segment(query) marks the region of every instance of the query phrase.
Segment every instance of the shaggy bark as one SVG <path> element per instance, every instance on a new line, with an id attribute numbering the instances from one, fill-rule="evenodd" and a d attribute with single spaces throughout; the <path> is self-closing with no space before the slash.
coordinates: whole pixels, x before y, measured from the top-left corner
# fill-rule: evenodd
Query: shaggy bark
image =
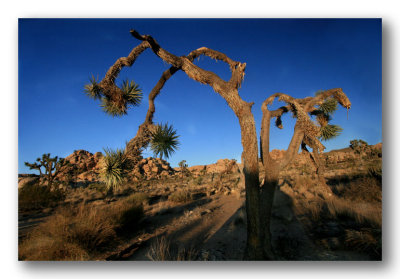
<path id="1" fill-rule="evenodd" d="M 270 227 L 270 219 L 274 193 L 279 177 L 280 170 L 287 166 L 296 154 L 303 139 L 307 138 L 312 146 L 323 147 L 316 138 L 318 132 L 307 115 L 314 107 L 326 98 L 333 95 L 341 99 L 342 104 L 347 104 L 347 100 L 335 89 L 313 98 L 295 99 L 285 94 L 279 93 L 274 94 L 263 103 L 262 109 L 263 113 L 261 143 L 260 149 L 264 168 L 265 178 L 264 183 L 260 186 L 259 178 L 258 151 L 257 137 L 254 118 L 251 110 L 253 103 L 245 102 L 240 96 L 238 92 L 244 77 L 246 63 L 242 63 L 232 60 L 223 53 L 203 47 L 193 51 L 186 56 L 176 56 L 163 49 L 154 38 L 148 35 L 142 35 L 132 29 L 130 35 L 143 42 L 132 50 L 128 57 L 122 57 L 109 69 L 105 77 L 99 84 L 106 97 L 114 102 L 123 104 L 121 100 L 121 91 L 115 84 L 115 80 L 123 66 L 132 66 L 136 59 L 145 49 L 149 48 L 166 63 L 170 64 L 171 68 L 164 72 L 158 82 L 149 95 L 149 108 L 144 122 L 139 128 L 136 136 L 127 144 L 126 151 L 130 156 L 137 156 L 144 147 L 149 143 L 151 136 L 151 130 L 154 126 L 152 121 L 155 110 L 154 100 L 158 95 L 166 82 L 177 70 L 182 70 L 191 79 L 210 86 L 222 97 L 237 116 L 241 130 L 241 140 L 243 148 L 242 157 L 245 180 L 247 220 L 247 244 L 244 258 L 248 260 L 259 260 L 274 259 L 271 243 Z M 279 162 L 272 160 L 269 151 L 269 130 L 271 117 L 276 117 L 276 126 L 281 126 L 281 115 L 289 111 L 293 112 L 297 120 L 293 137 L 283 160 Z M 204 55 L 216 60 L 224 61 L 231 69 L 231 78 L 226 82 L 214 73 L 203 69 L 193 64 L 193 60 L 200 55 Z M 268 105 L 277 97 L 288 105 L 273 111 L 268 111 Z"/>

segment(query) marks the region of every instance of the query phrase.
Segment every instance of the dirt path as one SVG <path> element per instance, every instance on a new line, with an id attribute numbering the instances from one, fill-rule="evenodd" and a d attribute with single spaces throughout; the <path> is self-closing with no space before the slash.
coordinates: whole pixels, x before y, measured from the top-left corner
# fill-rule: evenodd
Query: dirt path
<path id="1" fill-rule="evenodd" d="M 222 250 L 223 245 L 216 245 L 221 237 L 221 231 L 225 230 L 224 225 L 226 226 L 238 210 L 242 205 L 243 201 L 233 196 L 219 196 L 209 202 L 194 209 L 187 211 L 179 217 L 175 218 L 171 223 L 156 230 L 151 234 L 145 234 L 137 238 L 142 240 L 140 245 L 132 245 L 132 250 L 136 249 L 131 255 L 127 256 L 123 254 L 120 255 L 121 259 L 132 260 L 148 260 L 147 254 L 150 248 L 152 242 L 164 235 L 168 236 L 168 238 L 172 240 L 177 244 L 187 247 L 191 247 L 197 250 L 201 249 L 202 254 L 207 258 L 207 252 L 210 258 L 212 254 L 206 249 L 214 250 L 218 249 Z M 125 254 L 131 253 L 128 248 Z"/>

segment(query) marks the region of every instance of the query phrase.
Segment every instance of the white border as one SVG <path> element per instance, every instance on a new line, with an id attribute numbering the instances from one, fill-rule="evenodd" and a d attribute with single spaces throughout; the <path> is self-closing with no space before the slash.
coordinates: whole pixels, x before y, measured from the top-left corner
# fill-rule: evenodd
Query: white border
<path id="1" fill-rule="evenodd" d="M 222 277 L 241 278 L 252 276 L 273 276 L 277 278 L 326 278 L 359 277 L 366 278 L 385 277 L 397 277 L 399 269 L 399 222 L 396 213 L 400 212 L 397 199 L 400 185 L 395 184 L 395 157 L 400 154 L 396 144 L 398 140 L 399 113 L 395 106 L 399 100 L 398 72 L 399 58 L 395 50 L 399 50 L 399 19 L 396 1 L 352 1 L 348 0 L 322 1 L 255 1 L 251 0 L 241 1 L 232 0 L 226 1 L 209 0 L 189 1 L 166 0 L 160 1 L 103 1 L 50 1 L 37 0 L 33 1 L 9 1 L 3 2 L 1 13 L 1 92 L 2 101 L 1 118 L 2 157 L 0 161 L 2 194 L 0 203 L 2 216 L 1 235 L 1 262 L 3 278 L 18 276 L 17 278 L 85 278 L 107 278 L 119 276 L 135 277 L 186 278 Z M 331 263 L 306 262 L 302 263 L 254 263 L 250 264 L 234 263 L 161 264 L 141 263 L 26 263 L 17 262 L 17 235 L 16 192 L 18 125 L 17 115 L 18 43 L 18 28 L 17 21 L 18 17 L 63 17 L 72 18 L 81 17 L 90 18 L 105 17 L 109 18 L 158 17 L 254 17 L 269 18 L 304 17 L 322 18 L 329 17 L 383 18 L 384 85 L 383 112 L 384 166 L 384 263 L 359 263 L 355 262 Z"/>

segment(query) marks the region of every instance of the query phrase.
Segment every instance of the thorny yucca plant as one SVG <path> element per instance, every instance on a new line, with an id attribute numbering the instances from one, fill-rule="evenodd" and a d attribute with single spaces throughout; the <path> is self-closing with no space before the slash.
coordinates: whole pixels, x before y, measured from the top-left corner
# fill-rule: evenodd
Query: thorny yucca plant
<path id="1" fill-rule="evenodd" d="M 100 99 L 101 99 L 101 89 L 98 84 L 97 80 L 99 79 L 97 78 L 95 78 L 92 74 L 92 77 L 91 77 L 88 85 L 87 83 L 84 87 L 84 91 L 87 95 L 89 97 L 95 100 Z"/>
<path id="2" fill-rule="evenodd" d="M 104 148 L 105 155 L 103 158 L 103 164 L 104 164 L 102 169 L 101 174 L 102 179 L 106 185 L 107 189 L 111 189 L 115 190 L 121 186 L 125 180 L 128 168 L 129 163 L 127 158 L 123 150 L 118 149 L 114 150 L 108 148 Z"/>
<path id="3" fill-rule="evenodd" d="M 101 106 L 104 112 L 114 117 L 117 116 L 121 116 L 127 114 L 127 110 L 132 106 L 136 106 L 140 105 L 143 95 L 142 91 L 137 84 L 133 81 L 125 80 L 120 88 L 115 87 L 116 91 L 113 95 L 105 94 L 102 89 L 96 78 L 92 75 L 89 84 L 85 85 L 84 88 L 85 93 L 91 98 L 97 100 L 97 99 L 101 100 Z"/>
<path id="4" fill-rule="evenodd" d="M 155 156 L 160 156 L 161 160 L 164 157 L 168 159 L 170 155 L 175 152 L 179 145 L 179 139 L 178 141 L 179 136 L 177 134 L 176 130 L 174 130 L 172 125 L 168 125 L 168 123 L 162 124 L 157 125 L 154 132 L 152 132 L 152 137 L 150 143 L 150 147 L 153 152 Z"/>
<path id="5" fill-rule="evenodd" d="M 329 124 L 332 119 L 331 117 L 338 108 L 338 103 L 336 99 L 332 98 L 328 98 L 320 105 L 319 105 L 317 109 L 311 112 L 311 115 L 315 115 L 318 123 L 320 127 L 320 134 L 319 138 L 324 141 L 335 138 L 340 135 L 343 130 L 339 125 Z M 324 91 L 318 91 L 315 95 L 317 96 Z"/>
<path id="6" fill-rule="evenodd" d="M 143 95 L 142 90 L 140 89 L 138 83 L 137 85 L 134 81 L 124 80 L 121 89 L 124 93 L 124 95 L 123 95 L 125 99 L 128 103 L 129 104 L 133 106 L 137 106 L 140 105 Z"/>

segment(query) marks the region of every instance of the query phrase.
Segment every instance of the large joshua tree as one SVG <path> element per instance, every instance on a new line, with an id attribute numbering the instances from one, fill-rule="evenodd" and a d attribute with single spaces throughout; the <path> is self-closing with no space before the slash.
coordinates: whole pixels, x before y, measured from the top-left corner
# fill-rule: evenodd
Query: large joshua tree
<path id="1" fill-rule="evenodd" d="M 125 151 L 129 156 L 137 156 L 149 143 L 155 126 L 152 121 L 155 110 L 154 101 L 167 80 L 178 71 L 182 71 L 191 79 L 210 86 L 222 97 L 237 116 L 241 130 L 241 139 L 243 148 L 242 157 L 243 169 L 245 178 L 247 225 L 247 244 L 244 259 L 249 260 L 262 260 L 275 259 L 271 244 L 270 227 L 270 218 L 274 192 L 278 182 L 279 172 L 288 165 L 298 151 L 302 143 L 309 146 L 317 153 L 325 149 L 318 139 L 320 135 L 320 128 L 311 119 L 311 113 L 328 98 L 333 98 L 346 108 L 350 108 L 351 104 L 347 97 L 340 88 L 327 90 L 317 96 L 300 99 L 296 99 L 282 93 L 276 93 L 265 100 L 262 106 L 263 113 L 261 139 L 261 156 L 263 160 L 263 168 L 259 170 L 258 157 L 258 143 L 254 118 L 251 110 L 254 102 L 246 102 L 240 96 L 238 91 L 244 78 L 246 63 L 237 62 L 228 57 L 223 53 L 204 47 L 194 50 L 185 56 L 177 56 L 162 48 L 154 38 L 148 35 L 141 35 L 135 30 L 130 30 L 131 35 L 142 42 L 131 50 L 129 56 L 119 58 L 109 69 L 103 79 L 98 84 L 95 80 L 88 86 L 92 95 L 102 99 L 104 103 L 108 103 L 121 114 L 126 114 L 130 102 L 125 96 L 125 92 L 114 83 L 123 67 L 132 66 L 139 55 L 149 47 L 159 58 L 172 66 L 164 72 L 158 82 L 149 94 L 149 107 L 144 122 L 140 125 L 135 137 L 127 143 Z M 280 122 L 282 114 L 291 111 L 296 119 L 294 133 L 284 158 L 280 161 L 273 161 L 269 153 L 269 144 L 270 122 L 271 118 L 275 118 Z M 213 72 L 202 69 L 193 63 L 194 59 L 202 55 L 208 56 L 213 59 L 225 62 L 229 66 L 231 73 L 230 79 L 226 81 Z M 275 110 L 269 110 L 268 106 L 276 97 L 287 105 Z M 260 186 L 259 175 L 260 171 L 264 171 L 265 175 L 264 181 Z"/>

